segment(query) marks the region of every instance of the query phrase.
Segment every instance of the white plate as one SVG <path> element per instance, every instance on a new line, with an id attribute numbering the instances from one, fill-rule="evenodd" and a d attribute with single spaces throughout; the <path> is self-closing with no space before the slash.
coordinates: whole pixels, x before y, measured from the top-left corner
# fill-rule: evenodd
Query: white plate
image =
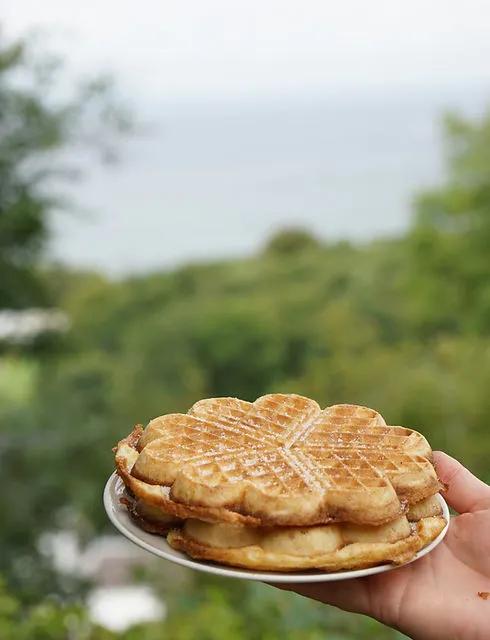
<path id="1" fill-rule="evenodd" d="M 209 562 L 194 560 L 169 546 L 165 537 L 148 533 L 138 527 L 130 518 L 125 507 L 119 502 L 124 486 L 117 474 L 113 473 L 108 480 L 105 487 L 103 496 L 105 509 L 114 526 L 127 538 L 144 549 L 162 558 L 193 569 L 221 576 L 269 582 L 290 583 L 300 583 L 334 581 L 362 577 L 396 569 L 400 565 L 385 564 L 367 569 L 329 573 L 318 571 L 294 572 L 295 573 L 264 572 L 228 567 Z M 447 522 L 446 526 L 440 534 L 427 546 L 419 552 L 410 562 L 414 561 L 430 552 L 442 541 L 448 529 L 450 516 L 448 508 L 443 498 L 439 495 L 439 499 Z"/>

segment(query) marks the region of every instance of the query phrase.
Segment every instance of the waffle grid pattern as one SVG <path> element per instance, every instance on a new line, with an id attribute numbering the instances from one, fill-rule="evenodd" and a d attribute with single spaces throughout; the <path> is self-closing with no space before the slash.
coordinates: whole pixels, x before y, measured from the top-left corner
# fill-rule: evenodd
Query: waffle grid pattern
<path id="1" fill-rule="evenodd" d="M 255 403 L 229 398 L 203 400 L 195 404 L 187 414 L 170 414 L 151 421 L 140 442 L 142 467 L 147 458 L 159 463 L 176 462 L 187 476 L 202 483 L 215 486 L 248 480 L 260 489 L 282 494 L 307 490 L 317 492 L 326 489 L 368 489 L 395 485 L 398 474 L 426 472 L 427 460 L 412 452 L 424 437 L 404 427 L 387 426 L 381 415 L 371 409 L 352 405 L 338 405 L 321 410 L 315 401 L 300 396 L 274 394 L 257 399 Z"/>

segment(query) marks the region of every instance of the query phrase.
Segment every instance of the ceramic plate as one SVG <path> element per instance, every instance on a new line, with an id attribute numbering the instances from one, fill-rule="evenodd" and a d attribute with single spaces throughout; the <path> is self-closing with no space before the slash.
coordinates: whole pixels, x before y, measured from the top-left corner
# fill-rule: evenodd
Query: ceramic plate
<path id="1" fill-rule="evenodd" d="M 318 571 L 308 571 L 287 573 L 255 571 L 224 566 L 210 562 L 195 560 L 169 546 L 165 537 L 148 533 L 138 527 L 130 518 L 125 507 L 120 502 L 120 498 L 124 489 L 123 481 L 114 472 L 107 481 L 104 491 L 104 505 L 107 513 L 114 526 L 126 537 L 137 545 L 159 557 L 196 570 L 226 577 L 270 582 L 289 583 L 302 583 L 344 580 L 395 570 L 400 565 L 385 564 L 367 569 L 329 573 Z M 444 517 L 448 523 L 442 532 L 427 546 L 419 552 L 410 562 L 416 561 L 434 549 L 445 537 L 449 524 L 449 510 L 443 498 L 439 495 Z"/>

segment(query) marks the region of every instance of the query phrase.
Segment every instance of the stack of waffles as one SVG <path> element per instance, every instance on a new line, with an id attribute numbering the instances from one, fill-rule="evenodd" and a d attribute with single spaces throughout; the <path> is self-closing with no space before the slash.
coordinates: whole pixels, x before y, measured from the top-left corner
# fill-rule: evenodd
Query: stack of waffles
<path id="1" fill-rule="evenodd" d="M 166 536 L 170 545 L 192 557 L 238 567 L 285 572 L 306 569 L 332 571 L 363 568 L 387 562 L 405 563 L 439 534 L 446 525 L 437 495 L 440 485 L 431 461 L 432 453 L 427 440 L 417 432 L 401 426 L 387 426 L 382 416 L 370 408 L 353 405 L 334 405 L 322 410 L 314 400 L 293 394 L 268 394 L 251 403 L 235 398 L 212 398 L 199 401 L 185 414 L 168 414 L 152 420 L 145 429 L 139 426 L 115 448 L 116 468 L 126 487 L 123 500 L 132 518 L 146 531 Z"/>

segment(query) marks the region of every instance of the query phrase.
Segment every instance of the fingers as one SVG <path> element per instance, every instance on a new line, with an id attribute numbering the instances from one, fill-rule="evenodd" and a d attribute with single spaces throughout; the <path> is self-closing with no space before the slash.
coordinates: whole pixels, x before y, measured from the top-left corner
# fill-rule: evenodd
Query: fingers
<path id="1" fill-rule="evenodd" d="M 437 472 L 441 481 L 447 485 L 447 489 L 443 493 L 449 505 L 459 513 L 471 512 L 486 508 L 490 508 L 490 487 L 475 476 L 467 469 L 456 460 L 443 452 L 434 452 L 434 460 Z"/>
<path id="2" fill-rule="evenodd" d="M 298 584 L 291 583 L 271 584 L 271 585 L 287 591 L 291 591 L 303 596 L 328 604 L 335 606 L 347 611 L 366 614 L 370 612 L 370 605 L 368 583 L 364 578 L 320 583 Z"/>

